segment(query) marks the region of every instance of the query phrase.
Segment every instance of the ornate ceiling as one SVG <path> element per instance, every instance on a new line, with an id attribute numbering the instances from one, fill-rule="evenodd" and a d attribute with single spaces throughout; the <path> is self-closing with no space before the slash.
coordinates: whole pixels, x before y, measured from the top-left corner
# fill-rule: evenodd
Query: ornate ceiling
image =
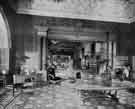
<path id="1" fill-rule="evenodd" d="M 65 18 L 80 19 L 88 20 L 101 21 L 112 22 L 129 23 L 133 22 L 135 20 L 134 17 L 135 13 L 134 10 L 135 4 L 134 0 L 16 0 L 16 11 L 17 13 L 26 14 L 30 14 L 40 16 L 59 17 Z"/>

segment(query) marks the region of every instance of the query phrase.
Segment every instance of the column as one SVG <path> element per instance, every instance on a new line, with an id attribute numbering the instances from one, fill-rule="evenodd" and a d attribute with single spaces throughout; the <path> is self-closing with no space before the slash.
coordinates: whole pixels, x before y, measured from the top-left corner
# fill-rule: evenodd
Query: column
<path id="1" fill-rule="evenodd" d="M 45 68 L 47 62 L 46 58 L 47 54 L 47 46 L 46 39 L 46 35 L 42 36 L 40 36 L 40 54 L 39 59 L 40 57 L 39 61 L 40 59 L 40 70 L 46 70 L 46 66 Z"/>
<path id="2" fill-rule="evenodd" d="M 38 37 L 40 37 L 40 48 L 39 53 L 40 51 L 39 59 L 40 63 L 39 61 L 40 65 L 39 65 L 41 72 L 42 70 L 44 81 L 47 81 L 47 74 L 46 70 L 47 58 L 47 48 L 48 50 L 47 43 L 47 32 L 48 28 L 46 27 L 36 26 L 37 32 Z"/>
<path id="3" fill-rule="evenodd" d="M 42 60 L 43 58 L 42 69 L 45 70 L 46 70 L 47 58 L 47 48 L 48 50 L 47 45 L 47 40 L 45 36 L 43 39 L 43 55 Z"/>
<path id="4" fill-rule="evenodd" d="M 107 32 L 106 35 L 106 44 L 107 44 L 106 48 L 107 46 L 106 51 L 107 49 L 106 53 L 108 54 L 106 54 L 107 58 L 106 56 L 107 60 L 107 65 L 106 66 L 110 65 L 109 64 L 109 60 L 108 62 L 109 58 L 109 32 Z"/>
<path id="5" fill-rule="evenodd" d="M 111 53 L 112 61 L 111 59 L 112 63 L 111 61 L 112 65 L 112 68 L 114 68 L 114 42 L 112 40 L 111 49 L 112 52 Z"/>
<path id="6" fill-rule="evenodd" d="M 133 56 L 132 61 L 133 61 L 133 65 L 132 66 L 134 71 L 135 69 L 135 56 Z"/>
<path id="7" fill-rule="evenodd" d="M 43 26 L 44 27 L 39 26 L 35 26 L 35 29 L 36 27 L 38 37 L 40 37 L 40 53 L 39 57 L 40 65 L 40 70 L 46 70 L 46 66 L 45 68 L 47 62 L 46 58 L 47 54 L 47 32 L 48 28 Z"/>

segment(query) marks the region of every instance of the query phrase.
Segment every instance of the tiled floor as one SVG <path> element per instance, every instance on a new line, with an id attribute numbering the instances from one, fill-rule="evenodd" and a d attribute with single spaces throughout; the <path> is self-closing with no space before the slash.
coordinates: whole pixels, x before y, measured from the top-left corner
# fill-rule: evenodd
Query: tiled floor
<path id="1" fill-rule="evenodd" d="M 120 99 L 119 98 L 119 102 L 110 98 L 104 97 L 106 96 L 102 93 L 98 91 L 79 91 L 75 88 L 75 84 L 77 84 L 73 82 L 73 83 L 68 80 L 67 80 L 58 85 L 54 85 L 46 86 L 42 88 L 36 88 L 33 93 L 25 93 L 23 94 L 14 101 L 11 105 L 6 108 L 9 109 L 135 109 L 135 107 L 132 106 L 135 105 L 135 96 L 132 94 L 124 90 L 119 91 L 118 95 Z"/>
<path id="2" fill-rule="evenodd" d="M 7 88 L 6 86 L 4 90 L 3 88 L 4 92 L 0 94 L 0 109 L 3 109 L 4 108 L 9 104 L 18 96 L 19 96 L 20 93 L 19 90 L 15 92 L 14 97 L 13 95 L 13 91 L 11 85 L 9 88 L 7 85 Z"/>

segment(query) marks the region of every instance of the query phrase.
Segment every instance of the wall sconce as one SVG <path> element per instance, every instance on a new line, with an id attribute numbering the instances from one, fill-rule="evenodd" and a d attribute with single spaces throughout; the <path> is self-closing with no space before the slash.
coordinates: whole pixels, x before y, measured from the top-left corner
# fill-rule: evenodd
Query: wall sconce
<path id="1" fill-rule="evenodd" d="M 6 70 L 2 70 L 2 74 L 5 75 L 6 75 L 7 71 L 6 73 Z"/>

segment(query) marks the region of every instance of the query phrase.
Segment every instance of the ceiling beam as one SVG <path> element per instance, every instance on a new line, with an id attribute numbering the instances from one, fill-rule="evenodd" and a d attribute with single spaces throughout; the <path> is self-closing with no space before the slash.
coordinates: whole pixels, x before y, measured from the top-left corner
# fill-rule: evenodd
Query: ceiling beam
<path id="1" fill-rule="evenodd" d="M 28 9 L 30 10 L 26 9 L 18 9 L 17 12 L 19 14 L 26 14 L 40 16 L 56 17 L 63 18 L 79 19 L 82 20 L 82 19 L 85 20 L 100 21 L 110 22 L 123 23 L 131 23 L 131 19 L 130 21 L 131 18 L 127 19 L 129 18 L 115 17 L 100 16 L 96 16 L 84 15 L 82 14 L 76 15 L 72 13 L 59 12 L 61 13 L 57 12 L 40 10 Z"/>
<path id="2" fill-rule="evenodd" d="M 133 11 L 134 4 L 133 0 L 86 0 L 84 3 L 84 0 L 63 0 L 60 2 L 55 2 L 52 0 L 17 0 L 16 12 L 19 14 L 26 14 L 40 16 L 44 16 L 55 17 L 64 18 L 79 19 L 97 21 L 113 22 L 120 23 L 131 23 L 131 18 L 133 18 Z"/>

